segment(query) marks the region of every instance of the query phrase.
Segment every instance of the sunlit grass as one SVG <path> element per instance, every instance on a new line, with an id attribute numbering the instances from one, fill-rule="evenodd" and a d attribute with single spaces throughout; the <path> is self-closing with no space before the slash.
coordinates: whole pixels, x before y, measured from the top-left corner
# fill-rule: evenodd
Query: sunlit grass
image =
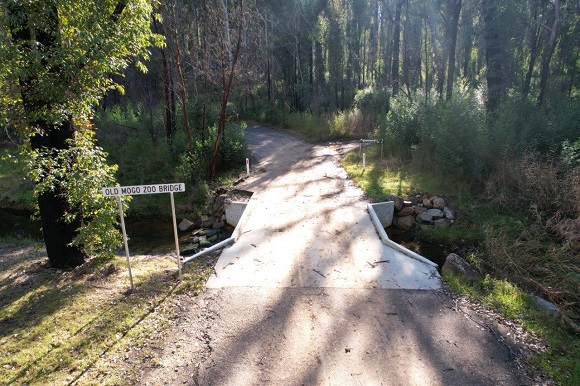
<path id="1" fill-rule="evenodd" d="M 445 276 L 444 279 L 454 292 L 477 299 L 485 306 L 495 310 L 508 318 L 517 322 L 525 328 L 547 342 L 548 346 L 546 351 L 534 354 L 529 361 L 535 367 L 543 371 L 549 376 L 555 379 L 559 385 L 577 385 L 580 378 L 580 339 L 577 335 L 565 329 L 555 320 L 549 317 L 535 307 L 529 295 L 517 286 L 505 280 L 497 279 L 487 276 L 478 282 L 469 283 L 454 276 Z"/>
<path id="2" fill-rule="evenodd" d="M 132 262 L 135 290 L 130 293 L 128 275 L 124 257 L 118 257 L 109 262 L 90 262 L 74 271 L 57 271 L 45 267 L 45 256 L 33 248 L 7 244 L 3 241 L 0 245 L 2 256 L 0 266 L 0 383 L 9 384 L 68 384 L 75 381 L 81 384 L 136 384 L 136 374 L 131 363 L 142 361 L 149 351 L 138 349 L 145 346 L 152 332 L 161 330 L 173 311 L 167 304 L 175 294 L 184 291 L 198 291 L 211 271 L 212 264 L 202 260 L 184 268 L 184 279 L 180 285 L 177 279 L 177 268 L 174 259 L 167 256 L 134 256 Z"/>

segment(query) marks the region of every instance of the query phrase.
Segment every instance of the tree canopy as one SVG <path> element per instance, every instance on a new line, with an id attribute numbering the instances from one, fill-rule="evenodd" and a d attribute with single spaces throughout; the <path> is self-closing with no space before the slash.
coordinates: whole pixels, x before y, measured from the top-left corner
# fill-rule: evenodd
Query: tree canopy
<path id="1" fill-rule="evenodd" d="M 95 0 L 91 1 L 53 0 L 3 0 L 0 7 L 0 72 L 1 116 L 4 125 L 14 127 L 26 141 L 26 150 L 31 163 L 31 176 L 37 186 L 38 208 L 42 223 L 44 237 L 50 262 L 55 267 L 75 266 L 82 263 L 87 249 L 98 248 L 111 241 L 113 213 L 105 201 L 95 205 L 94 200 L 102 200 L 98 193 L 99 184 L 112 182 L 112 169 L 106 166 L 103 152 L 95 144 L 90 123 L 93 108 L 108 89 L 119 87 L 113 80 L 112 75 L 122 73 L 132 60 L 144 70 L 141 61 L 148 58 L 151 42 L 162 42 L 150 30 L 152 11 L 151 0 Z M 84 186 L 79 190 L 80 180 Z"/>

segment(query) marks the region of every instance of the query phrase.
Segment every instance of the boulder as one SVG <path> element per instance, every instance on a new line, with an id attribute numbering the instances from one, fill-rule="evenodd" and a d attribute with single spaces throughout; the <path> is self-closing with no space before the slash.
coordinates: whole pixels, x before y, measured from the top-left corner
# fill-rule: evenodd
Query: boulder
<path id="1" fill-rule="evenodd" d="M 431 202 L 428 198 L 424 198 L 422 202 L 423 206 L 424 207 L 428 209 L 432 208 L 433 206 Z"/>
<path id="2" fill-rule="evenodd" d="M 183 219 L 179 224 L 178 227 L 180 231 L 184 232 L 190 229 L 194 224 L 194 223 L 187 219 Z"/>
<path id="3" fill-rule="evenodd" d="M 443 210 L 443 213 L 446 219 L 449 220 L 453 220 L 454 218 L 454 214 L 452 210 L 447 207 L 446 206 Z"/>
<path id="4" fill-rule="evenodd" d="M 541 310 L 549 316 L 554 317 L 560 312 L 559 308 L 554 304 L 537 296 L 533 295 L 532 294 L 532 299 L 537 308 Z"/>
<path id="5" fill-rule="evenodd" d="M 434 208 L 442 210 L 445 208 L 446 204 L 445 200 L 443 198 L 439 197 L 436 197 L 431 201 Z"/>
<path id="6" fill-rule="evenodd" d="M 395 206 L 395 210 L 398 211 L 400 211 L 404 206 L 404 202 L 402 198 L 396 195 L 391 194 L 386 197 L 386 201 L 393 201 Z"/>
<path id="7" fill-rule="evenodd" d="M 394 226 L 399 229 L 407 231 L 412 229 L 415 225 L 415 220 L 414 216 L 410 215 L 411 216 L 399 217 L 395 218 L 394 221 Z"/>
<path id="8" fill-rule="evenodd" d="M 416 206 L 414 209 L 415 215 L 420 215 L 422 213 L 427 212 L 428 209 L 424 207 L 420 206 Z"/>
<path id="9" fill-rule="evenodd" d="M 442 211 L 438 209 L 430 209 L 426 212 L 431 216 L 433 220 L 441 219 L 444 218 L 444 215 Z"/>
<path id="10" fill-rule="evenodd" d="M 422 213 L 417 216 L 417 221 L 421 222 L 422 223 L 431 223 L 433 222 L 433 218 L 432 217 L 429 213 L 428 211 Z"/>
<path id="11" fill-rule="evenodd" d="M 447 256 L 445 263 L 442 268 L 442 274 L 451 274 L 459 277 L 470 282 L 473 282 L 479 279 L 479 274 L 470 264 L 457 254 L 452 253 Z"/>
<path id="12" fill-rule="evenodd" d="M 415 212 L 415 209 L 412 207 L 404 207 L 399 211 L 397 215 L 400 217 L 412 216 Z"/>

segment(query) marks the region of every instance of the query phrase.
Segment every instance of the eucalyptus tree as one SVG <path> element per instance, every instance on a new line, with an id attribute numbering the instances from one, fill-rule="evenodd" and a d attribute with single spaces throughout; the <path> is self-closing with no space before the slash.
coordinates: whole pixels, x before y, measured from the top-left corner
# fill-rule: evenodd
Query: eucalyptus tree
<path id="1" fill-rule="evenodd" d="M 96 146 L 90 122 L 93 108 L 107 90 L 118 87 L 112 79 L 112 74 L 121 74 L 133 59 L 140 68 L 145 69 L 141 61 L 148 58 L 148 47 L 155 38 L 150 29 L 152 5 L 150 0 L 3 0 L 0 4 L 0 103 L 4 121 L 19 127 L 26 142 L 25 151 L 29 154 L 31 175 L 35 182 L 38 207 L 49 261 L 53 267 L 71 267 L 83 264 L 88 252 L 98 248 L 107 248 L 119 240 L 118 233 L 113 227 L 116 217 L 114 207 L 100 193 L 101 184 L 113 183 L 114 168 L 106 165 L 104 152 Z"/>

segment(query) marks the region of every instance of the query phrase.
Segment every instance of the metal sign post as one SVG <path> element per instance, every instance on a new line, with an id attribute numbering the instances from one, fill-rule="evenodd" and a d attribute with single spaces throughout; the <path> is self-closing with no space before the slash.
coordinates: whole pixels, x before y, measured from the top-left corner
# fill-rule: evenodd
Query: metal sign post
<path id="1" fill-rule="evenodd" d="M 131 287 L 131 291 L 134 289 L 128 244 L 123 211 L 121 196 L 126 195 L 134 195 L 153 194 L 168 193 L 170 194 L 172 214 L 176 252 L 179 276 L 180 281 L 182 278 L 182 267 L 179 248 L 177 228 L 174 199 L 174 193 L 185 192 L 185 183 L 177 183 L 173 184 L 159 184 L 149 185 L 127 186 L 123 187 L 119 186 L 102 188 L 103 195 L 107 197 L 118 197 L 119 210 L 125 250 Z"/>

